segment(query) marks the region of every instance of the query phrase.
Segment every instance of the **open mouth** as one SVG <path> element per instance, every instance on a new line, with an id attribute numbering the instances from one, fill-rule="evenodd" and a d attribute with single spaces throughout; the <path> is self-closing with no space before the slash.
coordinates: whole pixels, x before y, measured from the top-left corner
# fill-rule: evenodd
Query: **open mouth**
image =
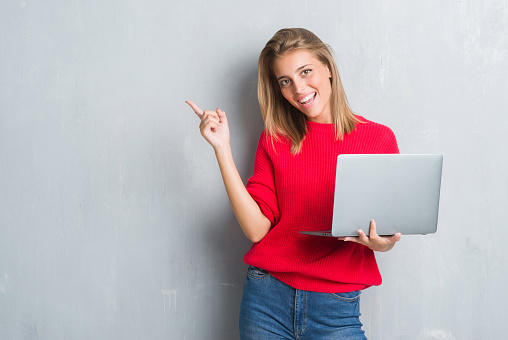
<path id="1" fill-rule="evenodd" d="M 311 104 L 314 100 L 316 96 L 316 92 L 315 92 L 306 96 L 300 100 L 299 99 L 299 103 L 305 106 Z"/>

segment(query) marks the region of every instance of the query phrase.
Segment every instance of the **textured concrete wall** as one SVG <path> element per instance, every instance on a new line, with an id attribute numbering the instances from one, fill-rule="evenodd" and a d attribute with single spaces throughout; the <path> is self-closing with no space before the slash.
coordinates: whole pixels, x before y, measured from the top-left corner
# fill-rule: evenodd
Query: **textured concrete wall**
<path id="1" fill-rule="evenodd" d="M 394 129 L 402 153 L 441 153 L 445 155 L 438 234 L 406 237 L 391 251 L 377 256 L 385 282 L 379 287 L 368 288 L 362 296 L 362 321 L 370 339 L 499 339 L 504 337 L 504 308 L 508 300 L 504 225 L 508 219 L 507 147 L 508 105 L 508 1 L 446 1 L 193 1 L 183 2 L 151 0 L 100 1 L 28 0 L 3 3 L 0 19 L 0 339 L 237 339 L 237 321 L 245 269 L 242 258 L 250 245 L 239 228 L 229 206 L 212 149 L 199 134 L 197 118 L 183 101 L 190 98 L 206 109 L 223 108 L 229 115 L 234 157 L 244 181 L 251 175 L 256 142 L 263 127 L 256 99 L 256 62 L 263 44 L 281 27 L 307 27 L 334 48 L 350 104 L 355 112 Z"/>

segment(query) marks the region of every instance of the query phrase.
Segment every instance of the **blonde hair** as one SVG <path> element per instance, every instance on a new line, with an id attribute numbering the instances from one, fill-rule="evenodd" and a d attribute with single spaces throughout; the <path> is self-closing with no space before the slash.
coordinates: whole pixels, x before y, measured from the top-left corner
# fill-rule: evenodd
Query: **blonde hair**
<path id="1" fill-rule="evenodd" d="M 278 31 L 266 44 L 260 54 L 258 62 L 258 98 L 267 134 L 271 137 L 272 143 L 274 139 L 279 140 L 279 135 L 288 137 L 291 142 L 291 153 L 296 154 L 301 150 L 302 144 L 307 132 L 306 116 L 293 106 L 283 97 L 277 80 L 272 69 L 274 61 L 288 52 L 298 50 L 307 50 L 313 53 L 318 60 L 328 67 L 332 75 L 330 104 L 333 122 L 335 126 L 336 139 L 341 140 L 345 134 L 351 133 L 355 129 L 355 125 L 358 121 L 349 107 L 347 100 L 340 78 L 337 66 L 332 55 L 331 48 L 320 40 L 314 33 L 302 28 L 286 28 Z"/>

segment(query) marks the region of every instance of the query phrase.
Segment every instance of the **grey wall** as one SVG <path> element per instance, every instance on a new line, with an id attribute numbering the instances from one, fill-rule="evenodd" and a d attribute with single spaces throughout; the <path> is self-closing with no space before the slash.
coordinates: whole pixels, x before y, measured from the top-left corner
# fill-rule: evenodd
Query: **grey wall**
<path id="1" fill-rule="evenodd" d="M 508 216 L 507 146 L 508 108 L 508 2 L 499 0 L 475 1 L 194 1 L 130 0 L 120 1 L 4 1 L 0 17 L 0 339 L 237 339 L 237 317 L 246 267 L 241 260 L 250 245 L 241 232 L 230 209 L 212 149 L 198 133 L 198 119 L 183 101 L 190 98 L 206 109 L 223 108 L 229 116 L 235 160 L 245 182 L 251 174 L 256 142 L 263 127 L 256 99 L 256 61 L 262 46 L 281 27 L 308 27 L 335 49 L 342 77 L 353 111 L 393 128 L 403 153 L 443 153 L 445 158 L 438 234 L 406 237 L 391 251 L 377 256 L 384 279 L 383 286 L 367 289 L 362 296 L 362 320 L 371 339 L 496 339 L 505 338 L 506 273 L 505 227 Z"/>

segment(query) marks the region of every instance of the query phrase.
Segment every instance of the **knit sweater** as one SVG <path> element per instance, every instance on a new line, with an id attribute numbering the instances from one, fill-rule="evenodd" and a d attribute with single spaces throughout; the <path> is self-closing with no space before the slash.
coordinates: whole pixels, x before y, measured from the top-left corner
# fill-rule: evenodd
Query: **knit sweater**
<path id="1" fill-rule="evenodd" d="M 335 175 L 338 154 L 387 154 L 399 152 L 395 136 L 388 127 L 367 120 L 360 116 L 356 116 L 363 123 L 357 123 L 354 131 L 344 136 L 343 140 L 336 141 L 334 125 L 307 122 L 308 132 L 304 139 L 300 153 L 293 156 L 290 152 L 291 142 L 283 136 L 280 141 L 274 140 L 273 146 L 265 131 L 261 134 L 255 158 L 254 172 L 247 184 L 247 189 L 262 211 L 271 222 L 271 229 L 260 242 L 254 243 L 244 257 L 245 263 L 267 270 L 273 276 L 296 289 L 328 293 L 347 292 L 364 289 L 373 285 L 380 285 L 382 281 L 373 251 L 362 245 L 352 242 L 340 241 L 336 238 L 304 235 L 298 232 L 304 230 L 330 230 L 332 224 Z"/>

